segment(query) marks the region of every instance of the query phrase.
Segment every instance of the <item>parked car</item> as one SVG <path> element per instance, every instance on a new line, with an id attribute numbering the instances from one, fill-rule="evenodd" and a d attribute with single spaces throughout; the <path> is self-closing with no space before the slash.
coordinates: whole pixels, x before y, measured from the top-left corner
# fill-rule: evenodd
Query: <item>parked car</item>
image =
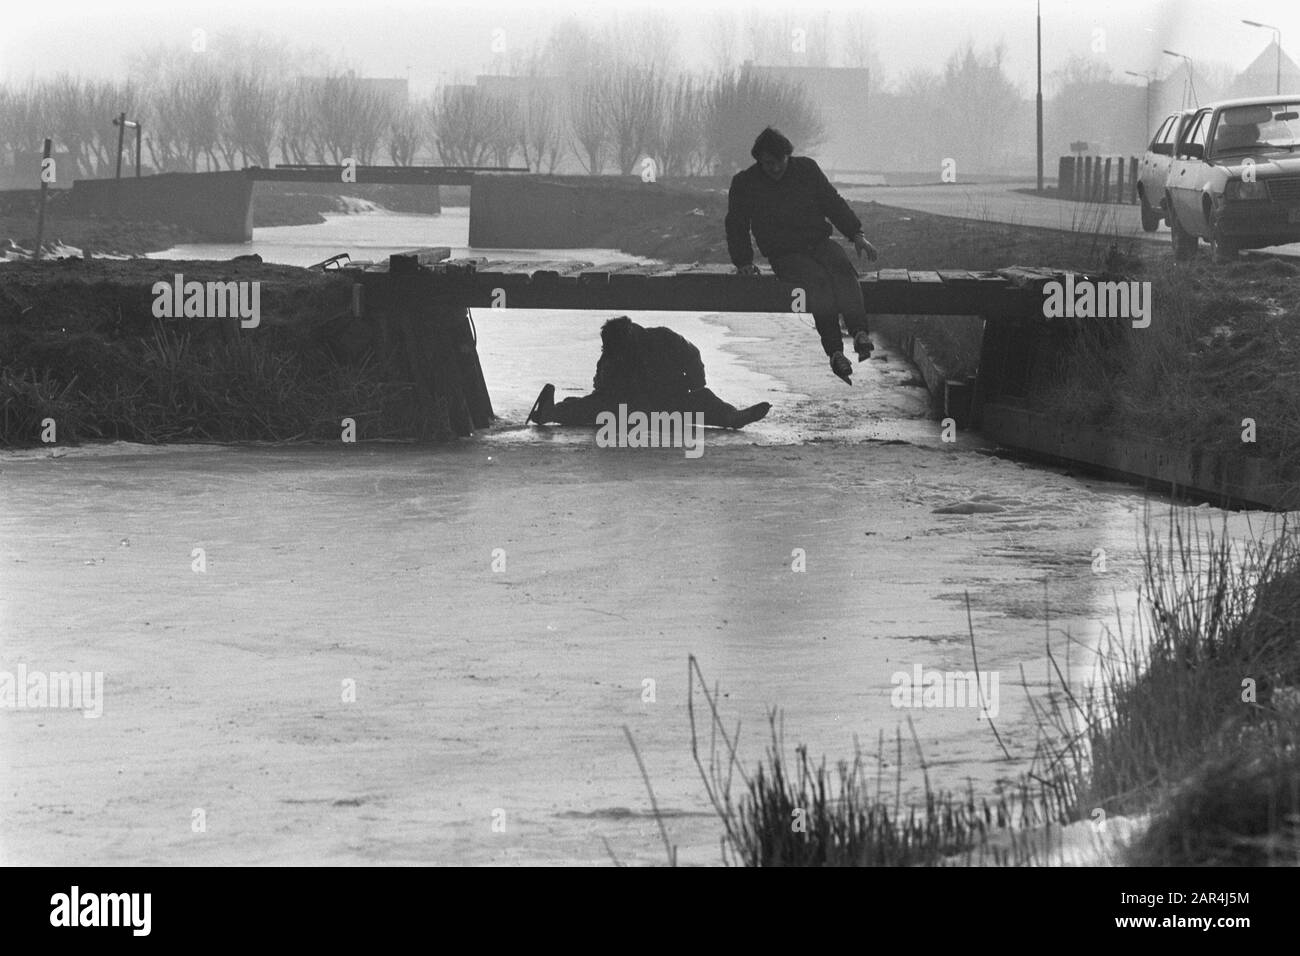
<path id="1" fill-rule="evenodd" d="M 1175 257 L 1183 260 L 1195 254 L 1201 237 L 1209 241 L 1217 259 L 1232 258 L 1242 249 L 1300 241 L 1300 94 L 1224 101 L 1197 109 L 1179 135 L 1166 182 L 1166 214 L 1172 233 Z"/>
<path id="2" fill-rule="evenodd" d="M 1165 190 L 1169 169 L 1172 163 L 1174 148 L 1183 130 L 1186 120 L 1195 114 L 1196 109 L 1188 109 L 1169 114 L 1157 128 L 1142 159 L 1138 174 L 1137 191 L 1141 212 L 1142 228 L 1148 232 L 1155 232 L 1165 215 Z"/>

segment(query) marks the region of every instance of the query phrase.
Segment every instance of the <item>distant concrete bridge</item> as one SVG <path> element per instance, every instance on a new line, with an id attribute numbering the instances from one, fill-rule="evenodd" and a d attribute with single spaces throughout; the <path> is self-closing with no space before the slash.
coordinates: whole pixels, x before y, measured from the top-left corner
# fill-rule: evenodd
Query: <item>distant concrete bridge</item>
<path id="1" fill-rule="evenodd" d="M 299 164 L 278 164 L 271 168 L 250 167 L 243 171 L 254 181 L 287 182 L 349 183 L 391 185 L 471 185 L 475 176 L 483 173 L 506 174 L 528 174 L 532 171 L 525 167 L 428 166 L 359 165 L 348 167 L 337 165 Z"/>
<path id="2" fill-rule="evenodd" d="M 528 174 L 528 168 L 506 167 L 428 166 L 345 166 L 289 164 L 270 168 L 252 167 L 242 170 L 195 173 L 167 173 L 137 178 L 75 181 L 67 203 L 68 212 L 112 218 L 162 222 L 186 227 L 216 242 L 248 242 L 253 238 L 253 184 L 260 181 L 387 185 L 470 185 L 478 175 L 489 173 L 499 177 Z"/>

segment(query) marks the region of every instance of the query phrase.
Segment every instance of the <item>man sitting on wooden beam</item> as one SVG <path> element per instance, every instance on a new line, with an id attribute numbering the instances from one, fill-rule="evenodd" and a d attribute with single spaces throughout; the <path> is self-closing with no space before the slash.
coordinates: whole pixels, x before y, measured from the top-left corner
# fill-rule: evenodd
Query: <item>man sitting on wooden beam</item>
<path id="1" fill-rule="evenodd" d="M 593 383 L 593 392 L 583 398 L 572 397 L 555 404 L 553 384 L 545 384 L 526 421 L 590 426 L 599 425 L 598 417 L 603 411 L 617 416 L 620 404 L 632 411 L 696 413 L 703 416 L 703 425 L 739 429 L 766 416 L 771 404 L 764 401 L 741 410 L 719 398 L 705 385 L 705 371 L 698 349 L 682 336 L 666 327 L 644 328 L 623 315 L 606 321 L 601 330 L 602 350 Z"/>
<path id="2" fill-rule="evenodd" d="M 831 239 L 833 223 L 854 245 L 860 257 L 865 253 L 870 261 L 877 260 L 877 249 L 865 238 L 861 222 L 811 157 L 794 157 L 791 141 L 770 126 L 758 136 L 751 151 L 756 163 L 732 177 L 725 225 L 729 254 L 739 274 L 759 275 L 750 240 L 750 232 L 778 278 L 802 288 L 833 372 L 850 385 L 852 366 L 843 353 L 839 319 L 842 314 L 847 328 L 852 335 L 859 362 L 870 356 L 872 349 L 858 273 L 840 245 Z"/>

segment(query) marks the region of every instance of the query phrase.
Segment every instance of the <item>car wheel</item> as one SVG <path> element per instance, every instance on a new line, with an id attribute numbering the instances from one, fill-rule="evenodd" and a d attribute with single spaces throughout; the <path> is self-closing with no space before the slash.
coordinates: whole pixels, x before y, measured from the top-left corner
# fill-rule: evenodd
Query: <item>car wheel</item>
<path id="1" fill-rule="evenodd" d="M 1141 224 L 1144 231 L 1149 233 L 1157 230 L 1160 224 L 1162 218 L 1160 213 L 1149 205 L 1144 194 L 1139 194 L 1140 209 L 1141 215 Z"/>
<path id="2" fill-rule="evenodd" d="M 1195 256 L 1198 250 L 1198 238 L 1184 229 L 1173 214 L 1171 209 L 1169 220 L 1175 261 L 1185 261 Z"/>
<path id="3" fill-rule="evenodd" d="M 1228 262 L 1237 261 L 1240 248 L 1239 240 L 1222 236 L 1219 226 L 1212 226 L 1210 244 L 1213 257 L 1216 262 Z"/>
<path id="4" fill-rule="evenodd" d="M 1233 262 L 1239 258 L 1239 246 L 1233 241 L 1220 238 L 1216 236 L 1211 241 L 1211 248 L 1213 256 L 1216 262 Z"/>

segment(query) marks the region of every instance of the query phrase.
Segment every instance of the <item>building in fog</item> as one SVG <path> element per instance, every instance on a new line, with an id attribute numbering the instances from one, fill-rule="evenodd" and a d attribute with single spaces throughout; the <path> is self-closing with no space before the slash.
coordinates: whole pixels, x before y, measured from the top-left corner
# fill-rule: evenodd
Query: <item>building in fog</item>
<path id="1" fill-rule="evenodd" d="M 1270 42 L 1257 58 L 1234 79 L 1224 94 L 1225 98 L 1232 98 L 1273 95 L 1278 90 L 1279 58 L 1280 52 L 1280 89 L 1283 94 L 1300 92 L 1300 68 L 1284 51 L 1280 51 L 1277 42 Z"/>

